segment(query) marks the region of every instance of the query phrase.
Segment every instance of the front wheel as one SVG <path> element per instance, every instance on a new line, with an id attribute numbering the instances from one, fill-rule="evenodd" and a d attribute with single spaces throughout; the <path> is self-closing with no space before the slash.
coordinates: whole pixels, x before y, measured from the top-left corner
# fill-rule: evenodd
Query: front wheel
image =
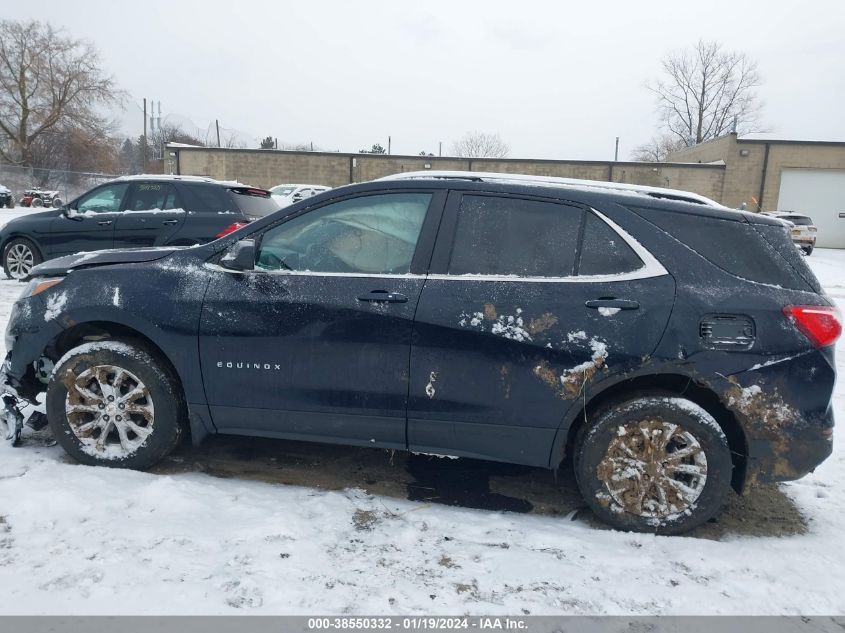
<path id="1" fill-rule="evenodd" d="M 729 492 L 732 470 L 732 461 L 726 436 L 713 417 L 697 404 L 680 397 L 649 396 L 630 400 L 601 411 L 593 425 L 583 432 L 575 449 L 575 471 L 577 482 L 586 502 L 599 518 L 617 529 L 664 534 L 677 534 L 693 529 L 718 513 Z"/>
<path id="2" fill-rule="evenodd" d="M 167 455 L 178 444 L 183 428 L 184 404 L 178 384 L 167 367 L 144 349 L 116 341 L 103 341 L 83 344 L 67 353 L 57 364 L 47 390 L 47 416 L 52 431 L 59 444 L 75 459 L 85 464 L 142 469 L 150 467 Z"/>
<path id="3" fill-rule="evenodd" d="M 3 250 L 2 261 L 3 268 L 7 278 L 21 280 L 28 276 L 32 268 L 37 264 L 41 263 L 42 259 L 38 250 L 30 240 L 23 238 L 15 238 L 9 242 Z"/>
<path id="4" fill-rule="evenodd" d="M 39 208 L 44 206 L 44 201 L 40 198 L 36 198 L 38 197 L 32 199 L 31 207 L 36 207 L 40 207 Z"/>

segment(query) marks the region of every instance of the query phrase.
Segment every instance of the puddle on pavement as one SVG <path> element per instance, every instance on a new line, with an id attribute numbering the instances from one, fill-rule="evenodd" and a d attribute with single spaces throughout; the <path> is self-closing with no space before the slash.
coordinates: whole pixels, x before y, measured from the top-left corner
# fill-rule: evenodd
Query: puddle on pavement
<path id="1" fill-rule="evenodd" d="M 491 475 L 508 477 L 528 474 L 532 469 L 508 464 L 499 464 L 470 459 L 454 459 L 415 454 L 409 454 L 406 459 L 406 470 L 414 479 L 406 485 L 408 499 L 414 501 L 423 501 L 486 510 L 519 512 L 526 513 L 533 509 L 533 504 L 526 500 L 494 492 L 490 490 Z"/>

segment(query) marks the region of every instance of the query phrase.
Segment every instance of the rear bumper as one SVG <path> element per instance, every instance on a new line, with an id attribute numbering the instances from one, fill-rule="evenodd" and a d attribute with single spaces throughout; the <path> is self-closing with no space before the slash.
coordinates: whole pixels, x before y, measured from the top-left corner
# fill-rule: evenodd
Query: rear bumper
<path id="1" fill-rule="evenodd" d="M 724 404 L 734 415 L 742 427 L 746 443 L 745 485 L 759 483 L 787 481 L 798 479 L 811 472 L 832 453 L 834 416 L 831 400 L 836 377 L 832 347 L 821 350 L 813 350 L 792 358 L 776 359 L 761 367 L 722 378 L 721 385 L 717 389 Z"/>

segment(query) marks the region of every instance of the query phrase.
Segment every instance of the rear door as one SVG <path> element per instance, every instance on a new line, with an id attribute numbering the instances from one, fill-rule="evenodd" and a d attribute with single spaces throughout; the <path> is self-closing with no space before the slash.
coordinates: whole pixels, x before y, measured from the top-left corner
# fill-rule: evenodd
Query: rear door
<path id="1" fill-rule="evenodd" d="M 48 257 L 53 257 L 85 251 L 89 251 L 112 248 L 113 243 L 114 225 L 129 187 L 127 182 L 107 184 L 96 188 L 82 196 L 69 205 L 68 209 L 52 222 L 49 235 L 43 238 L 42 243 L 46 248 Z"/>
<path id="2" fill-rule="evenodd" d="M 115 217 L 114 246 L 120 248 L 144 247 L 168 243 L 168 238 L 176 233 L 185 221 L 186 212 L 179 194 L 171 182 L 133 182 L 122 206 L 122 212 Z"/>
<path id="3" fill-rule="evenodd" d="M 609 376 L 640 365 L 657 346 L 670 313 L 674 295 L 674 281 L 654 258 L 601 214 L 579 206 L 538 198 L 457 192 L 450 195 L 432 261 L 432 270 L 423 289 L 415 318 L 410 370 L 408 441 L 410 450 L 479 457 L 547 467 L 553 439 L 567 410 L 583 401 L 592 387 Z"/>

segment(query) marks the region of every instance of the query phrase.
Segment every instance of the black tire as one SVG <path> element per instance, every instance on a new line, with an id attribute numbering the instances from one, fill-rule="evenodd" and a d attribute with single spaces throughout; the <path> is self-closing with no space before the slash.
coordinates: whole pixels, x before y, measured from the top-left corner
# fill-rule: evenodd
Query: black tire
<path id="1" fill-rule="evenodd" d="M 681 397 L 669 396 L 646 396 L 618 403 L 598 413 L 593 424 L 583 430 L 576 443 L 574 457 L 576 480 L 586 503 L 600 519 L 617 529 L 662 534 L 679 534 L 695 528 L 717 514 L 729 493 L 732 471 L 732 461 L 726 436 L 713 417 L 698 405 Z M 656 456 L 652 459 L 628 459 L 632 455 Z M 659 448 L 663 434 L 668 435 L 664 448 Z M 675 471 L 682 463 L 685 473 Z M 676 453 L 690 457 L 671 457 Z"/>
<path id="2" fill-rule="evenodd" d="M 51 207 L 54 208 L 60 208 L 63 204 L 61 199 L 58 197 L 56 197 L 52 199 L 51 203 Z"/>
<path id="3" fill-rule="evenodd" d="M 3 269 L 6 275 L 10 279 L 23 279 L 28 273 L 31 268 L 43 261 L 42 257 L 39 250 L 34 243 L 25 238 L 14 238 L 7 243 L 3 249 L 2 260 Z M 25 255 L 28 251 L 29 255 Z"/>
<path id="4" fill-rule="evenodd" d="M 8 202 L 7 200 L 7 208 L 12 209 L 15 207 L 15 203 L 13 199 L 12 198 L 9 198 Z"/>
<path id="5" fill-rule="evenodd" d="M 177 446 L 184 430 L 185 406 L 178 382 L 164 363 L 140 346 L 114 341 L 102 341 L 84 344 L 67 353 L 57 364 L 47 390 L 46 410 L 50 427 L 58 443 L 74 458 L 83 464 L 136 469 L 146 469 L 158 462 Z M 118 433 L 118 418 L 124 434 Z M 103 427 L 106 431 L 105 440 L 101 438 Z M 117 394 L 109 399 L 109 393 Z"/>
<path id="6" fill-rule="evenodd" d="M 803 249 L 806 256 L 810 256 L 812 253 L 814 249 L 814 246 L 810 246 L 803 248 Z"/>
<path id="7" fill-rule="evenodd" d="M 44 206 L 44 202 L 41 198 L 35 197 L 37 198 L 33 198 L 31 205 L 33 207 L 39 207 L 39 208 Z"/>

